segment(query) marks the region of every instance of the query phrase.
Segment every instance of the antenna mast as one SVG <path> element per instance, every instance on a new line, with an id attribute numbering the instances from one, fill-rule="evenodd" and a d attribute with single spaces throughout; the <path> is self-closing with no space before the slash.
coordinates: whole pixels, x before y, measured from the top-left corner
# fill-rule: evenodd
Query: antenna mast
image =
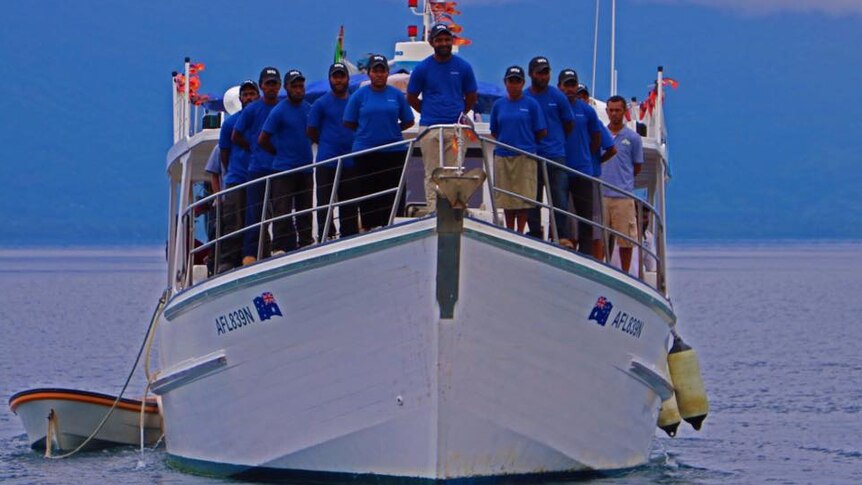
<path id="1" fill-rule="evenodd" d="M 432 18 L 430 6 L 430 0 L 422 0 L 422 10 L 418 10 L 418 0 L 408 0 L 408 6 L 414 15 L 421 16 L 423 19 L 423 27 L 422 40 L 427 42 L 430 29 L 432 25 Z"/>
<path id="2" fill-rule="evenodd" d="M 617 75 L 615 67 L 615 39 L 616 17 L 616 0 L 612 0 L 611 25 L 611 42 L 610 73 L 611 79 L 610 77 L 611 96 L 616 95 L 617 93 Z"/>
<path id="3" fill-rule="evenodd" d="M 596 97 L 597 96 L 596 89 L 596 75 L 597 61 L 598 39 L 599 18 L 600 0 L 596 0 L 595 5 L 595 14 L 594 37 L 594 49 L 593 56 L 592 73 L 592 77 L 590 87 L 593 91 L 593 96 Z"/>

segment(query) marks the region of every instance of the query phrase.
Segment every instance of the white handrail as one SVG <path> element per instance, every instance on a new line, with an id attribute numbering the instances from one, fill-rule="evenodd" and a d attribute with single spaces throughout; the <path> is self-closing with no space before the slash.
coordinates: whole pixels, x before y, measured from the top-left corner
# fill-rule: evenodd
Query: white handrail
<path id="1" fill-rule="evenodd" d="M 228 238 L 237 237 L 249 230 L 260 232 L 258 240 L 258 261 L 264 257 L 264 232 L 267 225 L 293 217 L 327 211 L 322 233 L 324 238 L 328 237 L 335 208 L 394 193 L 395 199 L 390 210 L 388 224 L 392 224 L 397 213 L 400 201 L 406 187 L 407 165 L 413 155 L 413 149 L 418 141 L 432 131 L 454 128 L 473 131 L 467 125 L 436 125 L 427 128 L 415 138 L 396 142 L 335 157 L 287 170 L 238 185 L 189 204 L 186 194 L 181 194 L 181 207 L 186 207 L 180 214 L 177 234 L 186 236 L 176 238 L 175 262 L 186 266 L 178 269 L 179 280 L 191 284 L 189 277 L 193 255 L 217 245 Z M 657 246 L 655 251 L 646 246 L 640 233 L 635 239 L 603 224 L 555 206 L 550 189 L 546 192 L 547 203 L 517 194 L 495 186 L 490 176 L 486 180 L 490 194 L 501 193 L 529 202 L 549 211 L 553 239 L 558 240 L 555 214 L 563 214 L 567 219 L 587 224 L 596 229 L 630 242 L 640 249 L 642 256 L 656 259 L 659 276 L 657 283 L 659 291 L 665 291 L 666 255 L 664 213 L 664 185 L 666 169 L 663 161 L 657 169 L 659 180 L 655 205 L 641 199 L 635 194 L 546 158 L 528 152 L 491 138 L 477 135 L 477 141 L 483 147 L 487 145 L 501 147 L 562 171 L 569 176 L 581 177 L 603 188 L 610 188 L 635 201 L 638 215 L 642 214 L 643 208 L 652 212 L 651 220 L 656 236 Z M 216 233 L 218 237 L 195 248 L 191 242 L 187 247 L 181 247 L 183 241 L 194 228 L 194 215 L 198 207 L 211 205 L 213 201 L 233 191 L 241 190 L 262 182 L 267 183 L 259 222 L 246 225 L 227 234 Z M 337 188 L 343 174 L 341 169 L 344 159 L 402 146 L 406 146 L 406 156 L 399 181 L 397 186 L 346 200 L 336 200 Z M 332 164 L 336 163 L 336 172 L 329 200 L 298 211 L 268 217 L 265 211 L 270 195 L 269 189 L 272 179 Z M 492 151 L 483 148 L 483 163 L 486 171 L 490 169 L 493 161 Z M 182 187 L 187 187 L 188 163 L 184 159 L 183 168 L 184 182 Z M 458 165 L 449 169 L 463 172 L 463 160 L 459 159 Z M 495 224 L 499 224 L 492 198 Z M 548 177 L 546 168 L 542 175 Z"/>

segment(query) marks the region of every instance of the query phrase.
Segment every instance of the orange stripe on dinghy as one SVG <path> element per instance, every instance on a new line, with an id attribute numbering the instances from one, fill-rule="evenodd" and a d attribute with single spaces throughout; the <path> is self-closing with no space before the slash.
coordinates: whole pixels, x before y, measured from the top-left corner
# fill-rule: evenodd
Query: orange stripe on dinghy
<path id="1" fill-rule="evenodd" d="M 58 392 L 42 392 L 40 393 L 26 394 L 15 399 L 10 402 L 10 407 L 13 412 L 22 404 L 32 401 L 54 399 L 95 404 L 109 407 L 113 405 L 115 399 L 104 398 L 95 396 L 72 393 Z M 121 401 L 117 405 L 118 408 L 131 411 L 140 412 L 140 401 L 136 404 Z M 152 401 L 148 398 L 145 408 L 145 413 L 158 413 L 158 408 L 156 402 Z"/>

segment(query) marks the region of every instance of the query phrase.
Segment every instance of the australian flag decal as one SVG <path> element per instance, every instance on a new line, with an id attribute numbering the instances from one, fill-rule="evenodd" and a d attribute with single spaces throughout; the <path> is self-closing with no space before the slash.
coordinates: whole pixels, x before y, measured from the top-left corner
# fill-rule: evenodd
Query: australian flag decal
<path id="1" fill-rule="evenodd" d="M 260 297 L 256 297 L 253 301 L 261 321 L 267 320 L 274 316 L 283 316 L 277 303 L 272 293 L 270 292 L 264 292 Z"/>
<path id="2" fill-rule="evenodd" d="M 608 318 L 613 307 L 613 304 L 603 296 L 600 296 L 597 301 L 589 316 L 588 320 L 595 320 L 599 325 L 604 326 Z"/>

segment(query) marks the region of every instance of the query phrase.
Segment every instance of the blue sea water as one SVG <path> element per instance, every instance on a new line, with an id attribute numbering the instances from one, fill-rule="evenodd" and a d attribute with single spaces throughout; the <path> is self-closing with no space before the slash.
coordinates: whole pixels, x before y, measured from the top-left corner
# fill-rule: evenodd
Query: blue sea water
<path id="1" fill-rule="evenodd" d="M 657 431 L 651 461 L 642 467 L 604 477 L 584 479 L 586 483 L 611 484 L 684 483 L 862 483 L 862 297 L 862 244 L 769 243 L 714 246 L 671 246 L 671 287 L 683 337 L 698 350 L 712 410 L 700 433 L 684 425 L 674 440 Z M 165 282 L 163 252 L 161 248 L 119 248 L 111 249 L 0 249 L 0 407 L 0 483 L 226 483 L 230 481 L 184 474 L 166 466 L 164 448 L 141 453 L 133 447 L 86 453 L 54 462 L 29 449 L 21 422 L 5 405 L 14 392 L 34 387 L 61 386 L 115 393 L 121 388 L 146 330 L 148 320 Z M 140 395 L 145 383 L 140 374 L 134 378 L 128 395 Z"/>

